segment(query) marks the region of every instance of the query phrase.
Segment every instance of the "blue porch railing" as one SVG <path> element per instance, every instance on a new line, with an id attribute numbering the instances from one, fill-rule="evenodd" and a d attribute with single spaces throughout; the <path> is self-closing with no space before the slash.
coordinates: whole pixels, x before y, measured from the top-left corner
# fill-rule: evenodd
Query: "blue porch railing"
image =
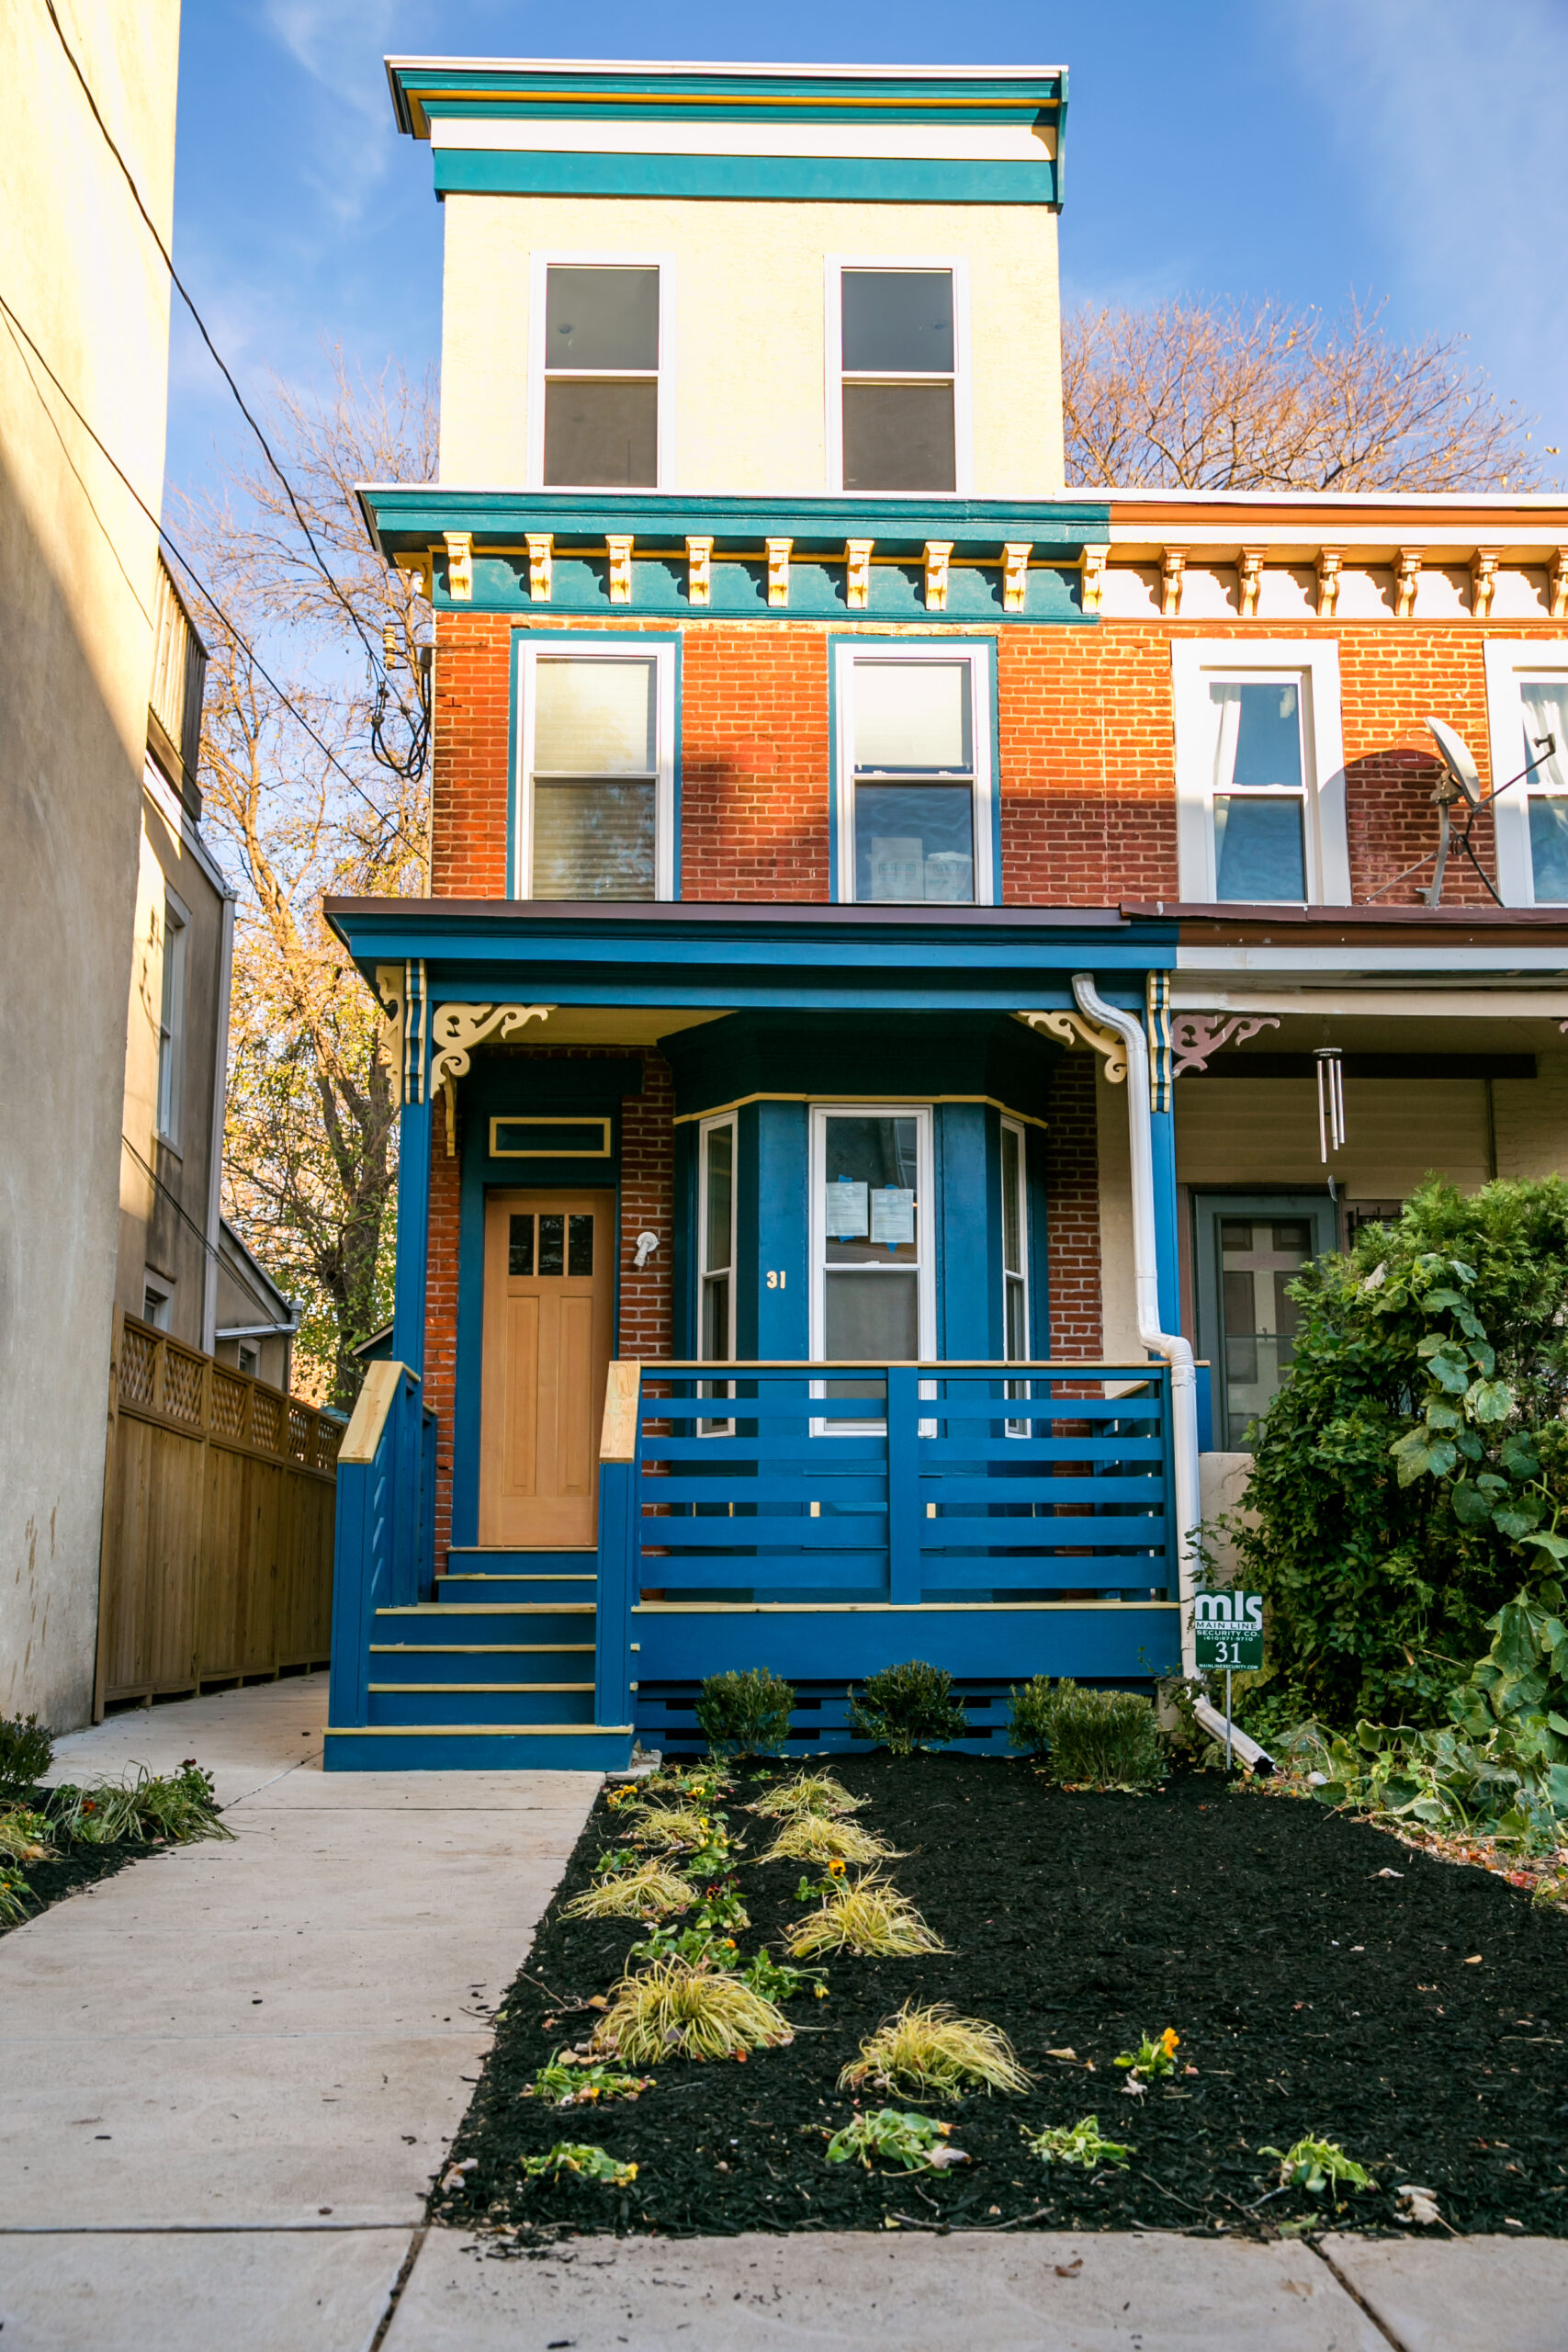
<path id="1" fill-rule="evenodd" d="M 921 1608 L 1176 1600 L 1178 1586 L 1171 1497 L 1169 1381 L 1163 1364 L 653 1364 L 614 1367 L 601 1487 L 600 1633 L 601 1708 L 616 1704 L 636 1602 Z"/>
<path id="2" fill-rule="evenodd" d="M 361 1727 L 368 1722 L 369 1630 L 377 1610 L 427 1600 L 433 1590 L 436 1418 L 422 1407 L 420 1377 L 399 1362 L 371 1364 L 339 1454 L 334 1557 L 330 1723 L 337 1728 Z"/>

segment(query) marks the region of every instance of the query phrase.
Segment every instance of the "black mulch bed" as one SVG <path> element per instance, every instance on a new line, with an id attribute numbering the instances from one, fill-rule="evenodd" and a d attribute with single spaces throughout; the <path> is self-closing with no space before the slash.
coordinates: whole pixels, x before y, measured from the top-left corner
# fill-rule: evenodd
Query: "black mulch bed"
<path id="1" fill-rule="evenodd" d="M 32 1903 L 25 1919 L 0 1925 L 0 1936 L 13 1931 L 56 1903 L 95 1883 L 110 1876 L 133 1860 L 167 1849 L 145 1841 L 123 1840 L 99 1846 L 78 1844 L 61 1850 L 55 1859 L 22 1866 Z"/>
<path id="2" fill-rule="evenodd" d="M 1323 2200 L 1292 2189 L 1260 2205 L 1279 2172 L 1257 2149 L 1324 2134 L 1376 2174 L 1379 2191 L 1352 2196 L 1335 2226 L 1389 2229 L 1398 2184 L 1427 2186 L 1457 2232 L 1568 2235 L 1568 1921 L 1492 1875 L 1432 1860 L 1367 1826 L 1305 1802 L 1267 1802 L 1200 1774 L 1145 1798 L 1050 1790 L 1025 1765 L 937 1755 L 900 1761 L 881 1756 L 831 1760 L 847 1787 L 874 1800 L 858 1819 L 908 1852 L 891 1873 L 954 1951 L 904 1960 L 829 1962 L 830 1999 L 793 2001 L 795 2041 L 740 2064 L 664 2063 L 640 2101 L 557 2110 L 521 2093 L 557 2047 L 587 2038 L 596 2013 L 571 2007 L 609 1989 L 639 1928 L 629 1922 L 562 1923 L 559 1913 L 615 1834 L 601 1797 L 516 1984 L 452 2158 L 479 2160 L 460 2191 L 436 2191 L 432 2214 L 457 2224 L 523 2224 L 521 2244 L 559 2229 L 695 2233 L 886 2227 L 1179 2229 L 1248 2233 L 1328 2218 Z M 1038 2084 L 1025 2098 L 974 2096 L 945 2109 L 971 2165 L 915 2177 L 824 2162 L 825 2131 L 849 2120 L 855 2103 L 835 2082 L 864 2035 L 913 1995 L 1003 2026 Z M 1071 2123 L 1092 2110 L 1106 2136 L 1135 2144 L 1131 2168 L 1100 2177 L 1041 2164 L 1025 2151 L 1018 2126 Z M 516 2160 L 561 2140 L 595 2142 L 640 2168 L 628 2192 L 570 2178 L 526 2179 Z M 741 1863 L 751 1951 L 798 1916 L 799 1865 Z M 1169 2024 L 1196 2072 L 1127 2097 L 1113 2057 Z M 731 1824 L 760 1851 L 765 1824 L 743 1813 L 744 1785 L 728 1802 Z"/>

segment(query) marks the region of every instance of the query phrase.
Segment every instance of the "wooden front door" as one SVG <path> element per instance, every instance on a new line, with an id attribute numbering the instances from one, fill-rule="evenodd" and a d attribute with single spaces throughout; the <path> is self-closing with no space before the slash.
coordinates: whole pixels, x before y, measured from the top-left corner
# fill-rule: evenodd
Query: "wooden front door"
<path id="1" fill-rule="evenodd" d="M 615 1216 L 612 1193 L 492 1192 L 487 1195 L 481 1426 L 479 1542 L 486 1545 L 529 1547 L 592 1545 L 596 1540 L 599 1435 L 611 1347 Z"/>

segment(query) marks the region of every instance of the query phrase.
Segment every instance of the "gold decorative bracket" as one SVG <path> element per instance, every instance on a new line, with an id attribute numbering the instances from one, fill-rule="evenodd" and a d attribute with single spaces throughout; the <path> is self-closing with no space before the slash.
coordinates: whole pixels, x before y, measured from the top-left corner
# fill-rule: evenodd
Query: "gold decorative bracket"
<path id="1" fill-rule="evenodd" d="M 1170 1010 L 1171 980 L 1168 971 L 1151 971 L 1146 975 L 1145 1023 L 1149 1062 L 1150 1109 L 1153 1114 L 1168 1114 L 1172 1108 L 1172 1059 Z"/>
<path id="2" fill-rule="evenodd" d="M 1260 547 L 1242 547 L 1238 554 L 1238 577 L 1240 594 L 1240 617 L 1257 618 L 1267 548 Z"/>
<path id="3" fill-rule="evenodd" d="M 1186 547 L 1166 547 L 1162 556 L 1162 617 L 1179 617 L 1187 555 Z"/>
<path id="4" fill-rule="evenodd" d="M 874 542 L 869 538 L 848 539 L 845 546 L 846 588 L 846 607 L 852 610 L 864 610 L 868 607 L 871 572 L 871 559 Z"/>
<path id="5" fill-rule="evenodd" d="M 688 601 L 692 606 L 709 606 L 711 603 L 711 566 L 714 545 L 713 536 L 688 536 L 685 540 L 688 571 L 687 582 Z"/>
<path id="6" fill-rule="evenodd" d="M 790 573 L 790 560 L 793 540 L 789 537 L 768 537 L 765 541 L 767 566 L 767 593 L 769 605 L 773 607 L 787 606 L 789 599 Z"/>
<path id="7" fill-rule="evenodd" d="M 529 571 L 529 593 L 532 602 L 550 602 L 553 594 L 553 534 L 530 534 L 525 535 Z"/>
<path id="8" fill-rule="evenodd" d="M 1319 550 L 1316 566 L 1318 585 L 1317 614 L 1319 617 L 1333 618 L 1336 615 L 1344 562 L 1344 550 L 1325 546 Z"/>
<path id="9" fill-rule="evenodd" d="M 1471 567 L 1472 616 L 1477 618 L 1488 618 L 1491 614 L 1500 560 L 1500 550 L 1496 548 L 1477 548 L 1472 554 Z"/>
<path id="10" fill-rule="evenodd" d="M 1551 617 L 1555 620 L 1568 619 L 1568 547 L 1561 547 L 1553 551 L 1549 570 L 1549 583 Z"/>
<path id="11" fill-rule="evenodd" d="M 423 959 L 407 959 L 402 963 L 378 964 L 376 973 L 377 995 L 391 1026 L 389 1058 L 399 1073 L 399 1099 L 403 1105 L 418 1105 L 424 1101 L 423 1040 L 427 1009 L 425 967 Z"/>
<path id="12" fill-rule="evenodd" d="M 1397 549 L 1395 566 L 1395 609 L 1397 617 L 1405 618 L 1414 616 L 1418 582 L 1424 561 L 1425 550 L 1424 547 L 1406 547 Z"/>
<path id="13" fill-rule="evenodd" d="M 1021 612 L 1024 609 L 1027 588 L 1028 567 L 1032 543 L 1003 543 L 1003 611 Z"/>
<path id="14" fill-rule="evenodd" d="M 545 1020 L 556 1008 L 550 1005 L 446 1003 L 436 1009 L 431 1026 L 434 1052 L 431 1067 L 431 1086 L 441 1088 L 446 1100 L 447 1157 L 456 1157 L 456 1080 L 468 1073 L 472 1049 L 485 1042 L 508 1042 L 531 1022 Z"/>
<path id="15" fill-rule="evenodd" d="M 932 540 L 926 542 L 924 555 L 925 576 L 924 590 L 926 610 L 942 612 L 947 609 L 950 562 L 953 542 Z"/>
<path id="16" fill-rule="evenodd" d="M 1045 1031 L 1069 1046 L 1086 1045 L 1104 1058 L 1107 1083 L 1121 1084 L 1127 1075 L 1126 1047 L 1121 1036 L 1092 1023 L 1075 1009 L 1021 1011 L 1018 1017 L 1036 1031 Z"/>
<path id="17" fill-rule="evenodd" d="M 448 532 L 444 534 L 447 560 L 447 593 L 453 602 L 471 602 L 473 594 L 472 537 L 469 532 Z"/>
<path id="18" fill-rule="evenodd" d="M 1108 543 L 1085 544 L 1082 551 L 1081 609 L 1086 616 L 1101 613 L 1105 577 L 1111 548 Z"/>
<path id="19" fill-rule="evenodd" d="M 626 604 L 631 600 L 633 536 L 617 534 L 605 536 L 609 572 L 609 601 L 613 604 Z"/>

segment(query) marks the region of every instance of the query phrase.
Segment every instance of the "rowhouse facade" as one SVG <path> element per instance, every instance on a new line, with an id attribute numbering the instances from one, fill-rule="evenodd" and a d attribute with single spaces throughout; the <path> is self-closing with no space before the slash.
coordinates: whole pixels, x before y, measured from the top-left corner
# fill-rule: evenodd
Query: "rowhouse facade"
<path id="1" fill-rule="evenodd" d="M 934 1657 L 962 1680 L 977 1746 L 1009 1682 L 1033 1671 L 1138 1679 L 1179 1666 L 1199 1517 L 1245 1466 L 1246 1433 L 1288 1369 L 1292 1273 L 1437 1168 L 1466 1184 L 1556 1165 L 1563 1143 L 1562 912 L 1568 881 L 1568 509 L 1543 500 L 1177 496 L 1062 489 L 1055 255 L 1065 80 L 1057 72 L 693 69 L 397 62 L 389 69 L 401 126 L 432 143 L 448 235 L 441 482 L 366 487 L 366 519 L 388 558 L 421 572 L 437 614 L 430 897 L 336 904 L 333 916 L 389 1014 L 404 1089 L 397 1323 L 343 1454 L 332 1763 L 605 1761 L 689 1731 L 697 1679 L 720 1666 L 773 1665 L 798 1685 L 800 1739 L 840 1736 L 846 1681 L 900 1657 Z M 1429 714 L 1475 755 L 1472 798 L 1445 784 Z M 1438 904 L 1432 891 L 1439 815 L 1451 836 Z"/>

